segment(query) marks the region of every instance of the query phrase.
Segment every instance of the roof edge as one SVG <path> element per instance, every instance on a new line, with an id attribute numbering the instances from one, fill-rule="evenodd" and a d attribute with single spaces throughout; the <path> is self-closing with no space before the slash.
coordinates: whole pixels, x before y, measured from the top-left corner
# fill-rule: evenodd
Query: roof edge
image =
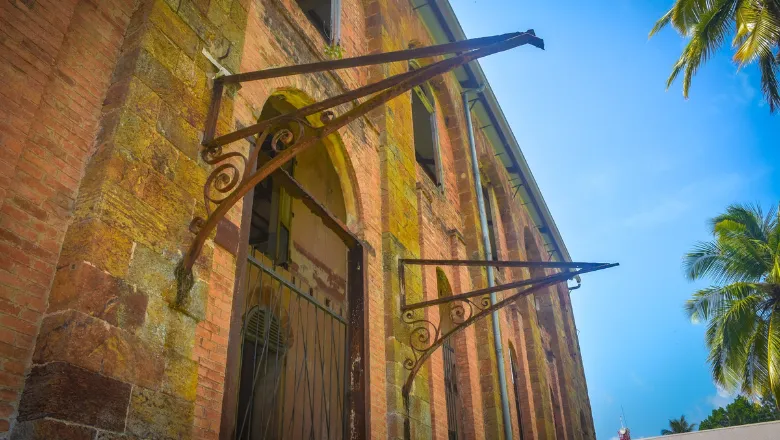
<path id="1" fill-rule="evenodd" d="M 562 261 L 572 261 L 563 239 L 526 160 L 521 150 L 518 142 L 479 63 L 476 59 L 469 64 L 470 70 L 478 84 L 484 84 L 484 90 L 482 94 L 489 108 L 499 125 L 500 131 L 508 142 L 520 172 L 521 177 L 531 199 L 533 209 L 538 210 L 537 214 L 543 221 L 547 231 L 540 233 L 549 235 Z M 450 35 L 456 40 L 465 40 L 466 36 L 452 7 L 449 0 L 428 0 L 428 4 L 433 4 L 438 10 L 439 14 L 434 14 L 444 21 L 436 24 L 443 27 L 446 33 Z M 426 21 L 425 16 L 421 16 L 422 20 Z"/>

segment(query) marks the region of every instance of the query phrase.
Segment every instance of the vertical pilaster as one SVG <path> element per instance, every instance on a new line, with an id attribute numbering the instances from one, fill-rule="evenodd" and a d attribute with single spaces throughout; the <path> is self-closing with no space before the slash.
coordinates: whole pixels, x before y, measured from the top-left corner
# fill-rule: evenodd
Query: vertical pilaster
<path id="1" fill-rule="evenodd" d="M 208 339 L 212 351 L 224 357 L 228 335 L 213 323 L 217 302 L 212 296 L 224 294 L 222 286 L 212 286 L 212 261 L 218 264 L 214 270 L 224 278 L 231 261 L 211 258 L 216 253 L 210 243 L 196 267 L 194 285 L 185 298 L 177 300 L 176 266 L 193 237 L 187 228 L 193 216 L 203 212 L 202 192 L 208 169 L 199 156 L 199 139 L 205 118 L 213 68 L 201 52 L 205 49 L 222 58 L 229 69 L 237 70 L 246 16 L 242 1 L 144 0 L 132 15 L 112 74 L 102 110 L 95 151 L 86 167 L 57 266 L 57 270 L 20 405 L 14 438 L 60 438 L 76 424 L 92 438 L 96 432 L 123 433 L 140 438 L 214 438 L 217 428 L 201 421 L 220 418 L 198 392 L 210 379 L 214 393 L 221 393 L 224 365 L 209 360 L 202 340 Z M 223 132 L 232 127 L 232 99 L 226 98 L 218 130 Z M 201 332 L 200 322 L 211 322 L 211 331 Z M 84 405 L 73 406 L 73 395 Z"/>

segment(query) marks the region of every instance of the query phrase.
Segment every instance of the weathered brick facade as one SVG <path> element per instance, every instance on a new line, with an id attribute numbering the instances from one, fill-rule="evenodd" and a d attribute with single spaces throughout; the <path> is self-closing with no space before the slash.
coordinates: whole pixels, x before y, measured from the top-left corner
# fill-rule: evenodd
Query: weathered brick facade
<path id="1" fill-rule="evenodd" d="M 245 263 L 235 250 L 209 240 L 196 264 L 194 285 L 184 301 L 177 301 L 176 269 L 193 238 L 188 226 L 195 215 L 205 216 L 202 188 L 211 169 L 200 156 L 200 143 L 216 69 L 203 54 L 204 49 L 233 73 L 325 60 L 327 44 L 294 0 L 11 0 L 0 3 L 0 413 L 0 437 L 19 439 L 232 439 L 223 429 L 224 389 L 239 373 L 228 369 L 228 347 L 242 336 L 230 333 L 231 319 L 242 319 L 243 305 L 234 303 L 237 276 Z M 320 158 L 331 166 L 312 175 L 326 183 L 321 194 L 368 249 L 367 281 L 368 413 L 372 438 L 404 438 L 404 421 L 409 418 L 411 438 L 448 438 L 442 353 L 436 351 L 416 378 L 407 409 L 400 390 L 407 376 L 409 326 L 400 320 L 398 258 L 481 259 L 482 247 L 460 86 L 453 74 L 430 81 L 435 94 L 442 186 L 437 188 L 415 160 L 410 93 L 392 100 L 318 145 Z M 500 314 L 507 378 L 513 353 L 518 382 L 508 381 L 514 438 L 537 439 L 595 439 L 568 288 L 561 285 L 503 309 Z M 217 129 L 219 135 L 256 122 L 270 97 L 296 108 L 408 70 L 407 62 L 253 82 L 225 91 Z M 503 435 L 493 336 L 489 317 L 455 336 L 464 438 L 497 439 Z M 341 43 L 345 58 L 438 43 L 408 0 L 341 0 Z M 514 198 L 511 183 L 488 138 L 475 131 L 483 184 L 491 189 L 499 258 L 544 260 L 542 239 L 527 209 Z M 317 241 L 293 228 L 293 262 L 285 276 L 302 278 L 329 300 L 343 294 L 343 268 L 322 258 Z M 436 271 L 410 270 L 405 284 L 410 301 L 437 298 Z M 485 271 L 455 267 L 442 270 L 455 293 L 487 286 Z M 526 269 L 507 269 L 496 274 L 500 283 L 532 276 Z M 227 215 L 237 229 L 248 228 L 240 205 Z M 293 205 L 294 221 L 305 224 L 302 207 Z M 438 308 L 428 308 L 425 317 L 438 324 Z M 245 153 L 249 144 L 243 140 L 232 147 Z M 516 414 L 516 391 L 521 414 Z"/>

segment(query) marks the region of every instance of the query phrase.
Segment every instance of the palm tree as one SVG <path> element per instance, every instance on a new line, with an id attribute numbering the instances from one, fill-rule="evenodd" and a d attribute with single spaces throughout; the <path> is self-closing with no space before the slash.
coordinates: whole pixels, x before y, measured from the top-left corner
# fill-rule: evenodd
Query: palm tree
<path id="1" fill-rule="evenodd" d="M 687 100 L 692 77 L 703 63 L 707 61 L 723 44 L 728 36 L 733 35 L 732 44 L 736 50 L 733 59 L 740 67 L 757 61 L 762 75 L 762 90 L 772 113 L 780 107 L 780 86 L 778 79 L 780 72 L 780 0 L 675 0 L 674 6 L 655 24 L 650 33 L 650 38 L 669 24 L 683 36 L 689 39 L 680 57 L 673 67 L 672 72 L 667 81 L 667 90 L 681 72 L 683 75 L 683 95 Z"/>
<path id="2" fill-rule="evenodd" d="M 724 213 L 711 220 L 713 241 L 699 243 L 683 258 L 687 276 L 691 281 L 708 277 L 716 284 L 698 291 L 685 303 L 685 309 L 693 322 L 706 321 L 708 325 L 705 338 L 709 351 L 709 360 L 714 381 L 729 391 L 739 390 L 744 394 L 752 396 L 773 396 L 779 402 L 780 394 L 780 214 L 775 208 L 764 214 L 758 206 L 730 205 Z"/>
<path id="3" fill-rule="evenodd" d="M 661 429 L 661 435 L 669 435 L 673 434 L 691 432 L 695 430 L 696 424 L 689 424 L 686 420 L 684 415 L 681 415 L 680 419 L 669 419 L 669 425 L 672 430 L 666 429 Z"/>

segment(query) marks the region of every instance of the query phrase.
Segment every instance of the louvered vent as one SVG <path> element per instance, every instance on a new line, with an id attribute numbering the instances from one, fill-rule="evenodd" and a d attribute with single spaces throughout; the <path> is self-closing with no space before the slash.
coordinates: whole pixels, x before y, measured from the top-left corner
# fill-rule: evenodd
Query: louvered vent
<path id="1" fill-rule="evenodd" d="M 284 351 L 286 347 L 285 340 L 279 318 L 270 311 L 264 308 L 255 307 L 248 313 L 245 330 L 245 340 L 262 345 L 267 345 L 269 351 L 280 352 Z"/>

